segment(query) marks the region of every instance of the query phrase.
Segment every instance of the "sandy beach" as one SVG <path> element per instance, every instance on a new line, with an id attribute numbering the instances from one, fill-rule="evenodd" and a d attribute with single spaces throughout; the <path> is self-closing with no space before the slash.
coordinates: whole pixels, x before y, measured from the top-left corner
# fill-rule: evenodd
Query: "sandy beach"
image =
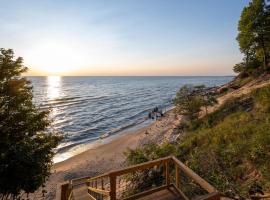
<path id="1" fill-rule="evenodd" d="M 170 110 L 161 118 L 148 126 L 132 131 L 121 134 L 110 142 L 88 150 L 82 153 L 72 157 L 64 161 L 55 164 L 52 169 L 52 173 L 47 182 L 45 189 L 47 192 L 44 199 L 55 199 L 57 186 L 68 180 L 84 177 L 89 177 L 94 176 L 113 170 L 118 169 L 125 166 L 125 158 L 124 153 L 128 148 L 133 149 L 148 143 L 152 143 L 159 144 L 169 142 L 174 142 L 180 136 L 175 130 L 181 119 L 181 117 L 175 114 L 174 110 Z M 213 112 L 229 98 L 245 94 L 252 89 L 262 87 L 267 84 L 269 84 L 269 80 L 264 80 L 258 83 L 245 85 L 246 86 L 228 93 L 218 98 L 218 105 L 209 108 L 209 112 Z M 34 194 L 34 199 L 38 199 L 42 197 L 40 190 Z"/>
<path id="2" fill-rule="evenodd" d="M 57 163 L 53 166 L 52 170 L 52 174 L 46 184 L 45 190 L 47 191 L 45 198 L 48 199 L 55 199 L 57 185 L 61 184 L 63 182 L 71 179 L 83 177 L 94 176 L 112 170 L 125 166 L 125 158 L 124 153 L 128 148 L 133 149 L 147 143 L 154 143 L 159 144 L 165 142 L 175 141 L 175 139 L 180 136 L 175 133 L 174 129 L 179 122 L 180 118 L 172 110 L 168 112 L 163 117 L 149 125 L 149 126 L 125 133 L 113 140 L 109 143 L 88 150 L 78 155 L 72 157 L 62 162 Z M 38 199 L 41 193 L 36 193 L 34 198 Z"/>

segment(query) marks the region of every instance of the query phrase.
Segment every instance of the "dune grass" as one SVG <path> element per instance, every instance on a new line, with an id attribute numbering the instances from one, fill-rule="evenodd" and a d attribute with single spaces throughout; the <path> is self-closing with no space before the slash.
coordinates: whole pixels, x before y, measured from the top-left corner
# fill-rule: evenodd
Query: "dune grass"
<path id="1" fill-rule="evenodd" d="M 133 150 L 126 153 L 128 163 L 135 164 L 158 158 L 167 155 L 174 154 L 188 166 L 213 185 L 220 191 L 228 196 L 236 197 L 234 196 L 248 197 L 249 193 L 259 188 L 265 191 L 269 191 L 270 187 L 270 99 L 270 85 L 262 88 L 257 89 L 246 95 L 228 100 L 224 105 L 214 112 L 198 120 L 190 122 L 180 126 L 184 131 L 188 132 L 183 140 L 178 144 L 165 144 L 161 146 L 151 144 L 139 149 Z"/>

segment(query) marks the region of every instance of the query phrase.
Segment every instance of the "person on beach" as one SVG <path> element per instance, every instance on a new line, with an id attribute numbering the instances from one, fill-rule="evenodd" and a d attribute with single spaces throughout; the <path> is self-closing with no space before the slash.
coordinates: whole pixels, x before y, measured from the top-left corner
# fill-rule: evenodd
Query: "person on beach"
<path id="1" fill-rule="evenodd" d="M 156 107 L 154 107 L 152 111 L 148 113 L 148 119 L 156 120 L 156 122 L 159 118 L 164 116 L 164 114 L 161 108 L 160 110 L 156 105 Z"/>

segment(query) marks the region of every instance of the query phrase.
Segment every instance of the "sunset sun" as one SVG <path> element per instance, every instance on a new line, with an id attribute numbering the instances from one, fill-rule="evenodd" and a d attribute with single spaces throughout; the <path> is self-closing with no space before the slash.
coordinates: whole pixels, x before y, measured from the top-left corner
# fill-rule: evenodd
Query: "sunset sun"
<path id="1" fill-rule="evenodd" d="M 35 67 L 36 69 L 45 73 L 49 75 L 59 75 L 77 70 L 79 67 L 83 66 L 83 59 L 82 57 L 76 49 L 76 48 L 71 47 L 67 44 L 63 44 L 55 42 L 50 42 L 48 43 L 42 44 L 35 47 L 29 53 L 30 55 L 28 60 L 30 65 Z"/>

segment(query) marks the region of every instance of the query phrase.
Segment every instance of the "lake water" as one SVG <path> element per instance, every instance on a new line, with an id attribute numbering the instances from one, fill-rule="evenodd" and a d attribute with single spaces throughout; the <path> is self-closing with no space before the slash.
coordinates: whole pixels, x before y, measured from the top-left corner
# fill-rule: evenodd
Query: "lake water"
<path id="1" fill-rule="evenodd" d="M 27 77 L 31 80 L 34 87 L 34 100 L 36 104 L 42 108 L 47 108 L 51 109 L 51 117 L 53 121 L 52 129 L 60 131 L 65 137 L 57 149 L 57 153 L 54 161 L 58 162 L 68 158 L 85 150 L 95 143 L 102 143 L 103 138 L 118 134 L 129 128 L 136 128 L 152 122 L 146 119 L 148 112 L 156 106 L 161 106 L 165 109 L 172 107 L 172 100 L 180 87 L 186 84 L 199 85 L 203 84 L 207 86 L 216 86 L 224 84 L 230 81 L 233 77 L 228 76 L 222 77 L 63 77 L 52 76 L 48 77 Z"/>

